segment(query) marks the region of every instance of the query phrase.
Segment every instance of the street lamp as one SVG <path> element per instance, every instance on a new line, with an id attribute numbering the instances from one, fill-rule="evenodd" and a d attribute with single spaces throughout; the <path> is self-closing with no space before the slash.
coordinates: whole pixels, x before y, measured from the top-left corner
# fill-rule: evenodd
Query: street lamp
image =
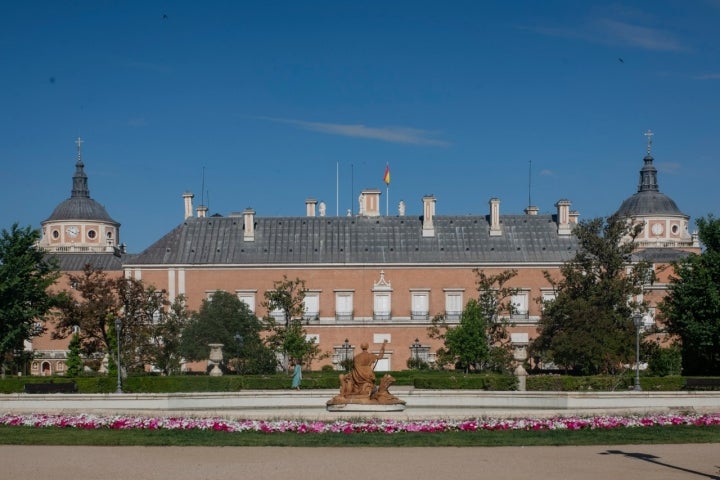
<path id="1" fill-rule="evenodd" d="M 642 389 L 640 383 L 639 371 L 640 363 L 640 330 L 643 325 L 643 316 L 639 313 L 635 313 L 632 317 L 633 322 L 636 329 L 636 351 L 635 374 L 635 378 L 634 391 L 641 391 Z"/>
<path id="2" fill-rule="evenodd" d="M 121 346 L 120 334 L 121 330 L 121 320 L 119 317 L 115 317 L 115 332 L 116 336 L 117 358 L 117 384 L 116 393 L 123 393 L 122 387 L 121 370 L 121 352 L 120 354 Z"/>
<path id="3" fill-rule="evenodd" d="M 351 347 L 349 343 L 349 340 L 346 338 L 341 348 L 342 348 L 343 352 L 343 360 L 342 365 L 344 369 L 347 369 L 348 367 L 347 363 L 348 359 L 349 351 Z"/>
<path id="4" fill-rule="evenodd" d="M 419 369 L 420 367 L 419 353 L 422 346 L 419 342 L 419 338 L 416 338 L 414 343 L 412 344 L 411 349 L 414 351 L 415 355 L 415 368 Z"/>

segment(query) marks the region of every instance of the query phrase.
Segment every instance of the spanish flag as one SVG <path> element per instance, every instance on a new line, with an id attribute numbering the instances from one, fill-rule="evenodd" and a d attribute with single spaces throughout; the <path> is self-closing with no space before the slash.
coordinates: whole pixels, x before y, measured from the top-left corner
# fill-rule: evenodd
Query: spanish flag
<path id="1" fill-rule="evenodd" d="M 389 186 L 390 180 L 391 179 L 390 175 L 389 164 L 386 164 L 386 167 L 383 179 L 387 186 Z"/>

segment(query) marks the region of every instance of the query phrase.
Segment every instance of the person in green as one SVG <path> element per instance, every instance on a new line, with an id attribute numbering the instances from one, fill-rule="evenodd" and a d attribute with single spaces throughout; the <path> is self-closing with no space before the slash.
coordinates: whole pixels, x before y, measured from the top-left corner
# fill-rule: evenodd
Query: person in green
<path id="1" fill-rule="evenodd" d="M 294 360 L 294 368 L 291 388 L 299 390 L 300 388 L 300 384 L 302 379 L 302 375 L 301 364 L 298 360 Z"/>

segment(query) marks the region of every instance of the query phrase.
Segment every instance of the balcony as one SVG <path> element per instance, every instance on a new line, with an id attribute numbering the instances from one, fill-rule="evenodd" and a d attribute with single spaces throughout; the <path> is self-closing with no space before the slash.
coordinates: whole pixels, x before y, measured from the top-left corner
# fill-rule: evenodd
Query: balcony
<path id="1" fill-rule="evenodd" d="M 374 312 L 373 315 L 373 320 L 376 321 L 389 321 L 393 318 L 391 312 Z"/>
<path id="2" fill-rule="evenodd" d="M 429 312 L 427 311 L 411 311 L 411 319 L 414 320 L 421 321 L 425 321 L 429 320 Z"/>
<path id="3" fill-rule="evenodd" d="M 354 313 L 352 312 L 336 312 L 335 317 L 336 322 L 351 322 L 354 318 Z"/>

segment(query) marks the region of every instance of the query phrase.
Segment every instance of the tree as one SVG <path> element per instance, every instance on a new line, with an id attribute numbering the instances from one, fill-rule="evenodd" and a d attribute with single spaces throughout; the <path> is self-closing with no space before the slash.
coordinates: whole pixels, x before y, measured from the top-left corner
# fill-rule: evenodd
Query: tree
<path id="1" fill-rule="evenodd" d="M 165 375 L 175 374 L 180 372 L 182 360 L 181 350 L 182 334 L 190 320 L 190 314 L 187 309 L 185 295 L 177 296 L 166 312 L 162 312 L 154 324 L 148 344 L 145 349 L 148 362 L 161 371 Z"/>
<path id="2" fill-rule="evenodd" d="M 300 279 L 290 280 L 284 275 L 283 280 L 273 282 L 273 289 L 269 290 L 264 293 L 265 300 L 262 305 L 268 312 L 265 322 L 270 333 L 267 339 L 268 344 L 277 351 L 281 352 L 283 356 L 283 369 L 288 370 L 288 357 L 300 359 L 304 364 L 319 356 L 319 348 L 313 340 L 307 338 L 302 322 L 305 311 L 304 299 L 306 294 L 305 282 Z M 282 323 L 278 323 L 272 312 L 282 312 Z"/>
<path id="3" fill-rule="evenodd" d="M 7 359 L 23 352 L 25 342 L 45 331 L 44 323 L 53 308 L 63 297 L 48 290 L 53 285 L 60 275 L 57 261 L 35 246 L 40 238 L 40 232 L 29 227 L 20 228 L 16 222 L 9 230 L 3 229 L 0 235 L 0 362 L 4 376 Z"/>
<path id="4" fill-rule="evenodd" d="M 427 328 L 429 337 L 443 340 L 444 344 L 437 352 L 439 364 L 449 364 L 465 370 L 491 370 L 500 371 L 509 367 L 509 345 L 507 331 L 507 317 L 514 312 L 510 298 L 518 290 L 505 285 L 518 272 L 514 270 L 508 270 L 496 275 L 489 276 L 482 270 L 474 269 L 479 297 L 468 301 L 462 313 L 459 325 L 455 326 L 448 325 L 444 316 L 440 315 L 433 318 L 431 327 Z"/>
<path id="5" fill-rule="evenodd" d="M 78 377 L 83 371 L 83 362 L 80 353 L 80 340 L 78 334 L 73 334 L 68 347 L 69 351 L 66 361 L 66 372 L 69 377 Z"/>
<path id="6" fill-rule="evenodd" d="M 122 368 L 128 371 L 141 371 L 152 361 L 147 347 L 151 342 L 157 317 L 167 304 L 166 292 L 151 286 L 145 286 L 143 282 L 137 279 L 121 277 L 108 277 L 107 272 L 87 264 L 80 275 L 67 275 L 73 292 L 67 292 L 66 300 L 60 307 L 59 321 L 53 334 L 54 338 L 66 338 L 77 330 L 79 335 L 82 353 L 87 357 L 96 359 L 106 354 L 110 357 L 112 367 L 117 355 L 117 347 L 115 327 L 116 319 L 120 322 L 120 344 Z"/>
<path id="7" fill-rule="evenodd" d="M 190 321 L 182 333 L 181 352 L 187 360 L 196 361 L 209 359 L 209 343 L 220 343 L 224 345 L 223 349 L 224 357 L 229 359 L 236 372 L 241 373 L 271 373 L 275 371 L 276 361 L 273 352 L 264 345 L 260 336 L 262 325 L 246 304 L 233 294 L 219 290 L 214 292 L 211 299 L 203 300 L 200 310 L 192 314 Z"/>
<path id="8" fill-rule="evenodd" d="M 646 306 L 634 300 L 642 291 L 643 284 L 647 282 L 650 265 L 646 261 L 631 263 L 631 255 L 635 248 L 635 239 L 644 227 L 640 224 L 632 225 L 626 218 L 610 217 L 606 220 L 599 218 L 579 223 L 573 230 L 580 244 L 576 255 L 561 267 L 562 280 L 557 281 L 546 271 L 544 275 L 554 288 L 555 299 L 545 304 L 538 327 L 539 335 L 531 344 L 531 355 L 539 357 L 544 361 L 551 361 L 563 368 L 582 374 L 611 374 L 620 370 L 624 364 L 634 360 L 636 331 L 631 318 L 632 314 L 646 310 Z"/>
<path id="9" fill-rule="evenodd" d="M 704 246 L 704 251 L 700 254 L 692 254 L 674 264 L 674 271 L 668 289 L 668 294 L 659 306 L 669 333 L 679 336 L 681 347 L 683 373 L 687 375 L 720 375 L 720 220 L 710 215 L 697 220 L 700 240 Z"/>

